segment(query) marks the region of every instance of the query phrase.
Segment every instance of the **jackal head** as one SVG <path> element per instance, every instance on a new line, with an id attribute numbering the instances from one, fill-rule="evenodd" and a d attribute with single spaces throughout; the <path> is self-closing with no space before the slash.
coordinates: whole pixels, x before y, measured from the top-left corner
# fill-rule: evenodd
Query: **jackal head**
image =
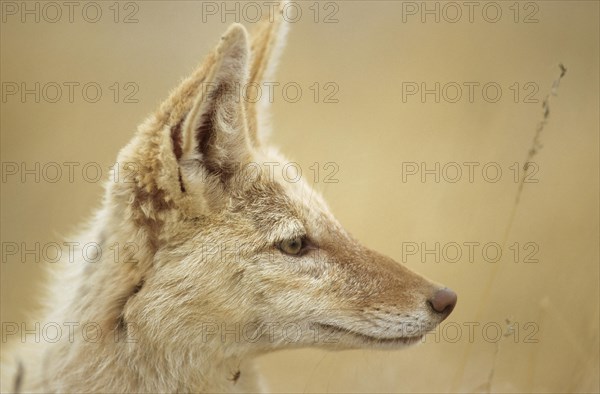
<path id="1" fill-rule="evenodd" d="M 242 97 L 240 87 L 259 84 L 269 76 L 283 33 L 282 20 L 261 26 L 251 42 L 244 27 L 235 23 L 229 28 L 218 45 L 193 75 L 184 81 L 154 115 L 141 126 L 133 140 L 120 153 L 119 164 L 136 166 L 133 182 L 120 182 L 111 186 L 109 193 L 117 228 L 139 246 L 138 263 L 127 268 L 127 275 L 112 279 L 126 282 L 128 291 L 114 296 L 124 301 L 118 317 L 128 325 L 135 325 L 140 337 L 156 346 L 194 346 L 213 339 L 244 344 L 258 351 L 290 346 L 329 346 L 337 348 L 375 347 L 400 347 L 415 342 L 449 315 L 457 301 L 455 293 L 427 280 L 398 263 L 362 245 L 345 230 L 331 213 L 323 199 L 303 179 L 292 183 L 263 163 L 287 163 L 274 149 L 269 147 L 261 133 L 260 108 Z"/>

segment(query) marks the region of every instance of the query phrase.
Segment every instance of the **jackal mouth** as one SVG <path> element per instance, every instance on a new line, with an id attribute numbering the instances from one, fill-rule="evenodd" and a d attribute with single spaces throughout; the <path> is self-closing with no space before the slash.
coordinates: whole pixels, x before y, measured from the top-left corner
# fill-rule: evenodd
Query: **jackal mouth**
<path id="1" fill-rule="evenodd" d="M 318 326 L 327 332 L 333 335 L 339 335 L 339 338 L 346 337 L 359 340 L 370 345 L 411 345 L 417 343 L 423 338 L 424 334 L 420 335 L 392 337 L 386 338 L 372 336 L 354 331 L 349 329 L 334 325 L 322 323 L 317 323 Z"/>

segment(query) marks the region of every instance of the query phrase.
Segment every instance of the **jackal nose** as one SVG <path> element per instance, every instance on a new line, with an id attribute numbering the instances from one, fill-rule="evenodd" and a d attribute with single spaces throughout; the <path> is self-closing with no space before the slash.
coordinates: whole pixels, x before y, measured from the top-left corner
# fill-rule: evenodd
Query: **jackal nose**
<path id="1" fill-rule="evenodd" d="M 437 291 L 434 295 L 428 302 L 431 307 L 435 312 L 443 314 L 444 319 L 451 313 L 455 306 L 457 301 L 457 294 L 449 288 L 445 288 Z"/>

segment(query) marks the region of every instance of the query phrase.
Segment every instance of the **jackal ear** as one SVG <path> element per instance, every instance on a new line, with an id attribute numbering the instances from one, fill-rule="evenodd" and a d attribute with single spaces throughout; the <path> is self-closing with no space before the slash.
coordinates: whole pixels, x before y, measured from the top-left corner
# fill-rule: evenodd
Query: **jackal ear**
<path id="1" fill-rule="evenodd" d="M 262 20 L 253 34 L 251 46 L 252 59 L 249 82 L 246 88 L 247 97 L 260 97 L 256 103 L 247 101 L 248 126 L 250 139 L 254 146 L 258 146 L 270 134 L 270 113 L 268 109 L 270 103 L 268 94 L 264 94 L 265 90 L 264 82 L 272 82 L 280 56 L 284 46 L 289 24 L 285 21 L 284 13 L 287 1 L 283 0 L 279 2 L 278 11 L 272 20 L 269 15 Z M 258 90 L 255 95 L 252 89 Z"/>
<path id="2" fill-rule="evenodd" d="M 242 25 L 233 24 L 222 37 L 220 43 L 214 53 L 214 61 L 203 80 L 198 86 L 195 99 L 178 132 L 177 140 L 174 144 L 175 153 L 185 173 L 198 173 L 199 168 L 209 174 L 218 175 L 222 180 L 232 175 L 238 165 L 248 160 L 249 154 L 247 123 L 240 87 L 247 83 L 249 71 L 249 44 L 246 30 Z"/>

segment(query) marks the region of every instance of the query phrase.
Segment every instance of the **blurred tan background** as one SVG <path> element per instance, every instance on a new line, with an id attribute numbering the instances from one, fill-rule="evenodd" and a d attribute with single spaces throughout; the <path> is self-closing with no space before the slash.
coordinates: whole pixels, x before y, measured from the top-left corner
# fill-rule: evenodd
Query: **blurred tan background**
<path id="1" fill-rule="evenodd" d="M 469 8 L 462 2 L 347 1 L 297 3 L 303 15 L 290 12 L 292 27 L 276 81 L 297 83 L 304 94 L 295 104 L 275 88 L 272 140 L 311 177 L 310 166 L 316 162 L 322 169 L 317 185 L 341 222 L 364 243 L 459 292 L 459 305 L 446 323 L 419 346 L 399 352 L 294 350 L 271 354 L 259 360 L 272 392 L 599 392 L 599 207 L 598 203 L 599 133 L 599 3 L 594 1 L 477 2 L 469 22 Z M 21 2 L 2 2 L 1 45 L 1 162 L 38 163 L 48 171 L 37 184 L 30 175 L 24 183 L 3 166 L 1 217 L 1 242 L 33 243 L 62 242 L 101 203 L 102 183 L 86 182 L 77 166 L 71 183 L 64 162 L 97 163 L 106 171 L 142 120 L 210 50 L 236 15 L 223 13 L 224 2 L 175 1 L 97 2 L 102 14 L 95 24 L 97 9 L 80 2 L 69 23 L 68 8 L 62 4 L 62 18 L 44 2 L 27 3 L 38 15 L 21 16 Z M 45 262 L 21 261 L 19 256 L 7 256 L 1 267 L 1 321 L 24 322 L 42 284 L 41 273 Z M 543 113 L 541 103 L 560 73 L 559 62 L 568 69 L 551 101 L 548 122 L 540 136 L 542 146 L 534 157 L 537 183 L 526 183 L 510 224 L 517 191 L 513 163 L 523 164 Z M 436 183 L 433 176 L 407 175 L 412 163 L 447 169 Z M 424 84 L 430 89 L 440 82 L 440 103 L 432 95 L 404 95 L 406 87 Z M 239 20 L 252 29 L 253 8 L 239 2 Z M 329 161 L 338 164 L 337 183 L 322 182 Z M 93 104 L 93 88 L 84 99 L 81 86 L 93 82 L 102 88 L 102 96 Z M 24 82 L 30 90 L 40 81 L 39 104 L 33 94 L 11 93 Z M 44 180 L 54 176 L 46 163 L 59 163 L 64 174 L 55 184 Z M 481 246 L 494 242 L 502 247 L 502 258 L 494 264 L 494 248 L 484 255 Z M 496 183 L 485 179 L 480 171 L 487 162 L 491 177 L 498 166 L 503 174 Z M 500 86 L 503 94 L 493 103 L 494 91 L 483 97 L 482 85 Z M 459 182 L 449 182 L 456 172 L 447 163 L 459 163 L 464 171 Z M 451 243 L 462 245 L 463 257 L 452 263 Z M 424 248 L 433 249 L 438 242 L 442 252 L 438 263 L 433 254 L 420 255 Z M 453 83 L 463 87 L 462 98 L 453 104 Z M 464 243 L 479 243 L 470 263 Z M 471 183 L 465 161 L 478 163 Z M 62 97 L 54 103 L 54 84 L 62 85 Z M 471 103 L 465 82 L 477 83 Z M 72 104 L 65 83 L 76 82 Z M 418 254 L 405 254 L 416 243 Z M 440 14 L 422 14 L 424 7 Z M 315 104 L 315 81 L 320 94 Z"/>

